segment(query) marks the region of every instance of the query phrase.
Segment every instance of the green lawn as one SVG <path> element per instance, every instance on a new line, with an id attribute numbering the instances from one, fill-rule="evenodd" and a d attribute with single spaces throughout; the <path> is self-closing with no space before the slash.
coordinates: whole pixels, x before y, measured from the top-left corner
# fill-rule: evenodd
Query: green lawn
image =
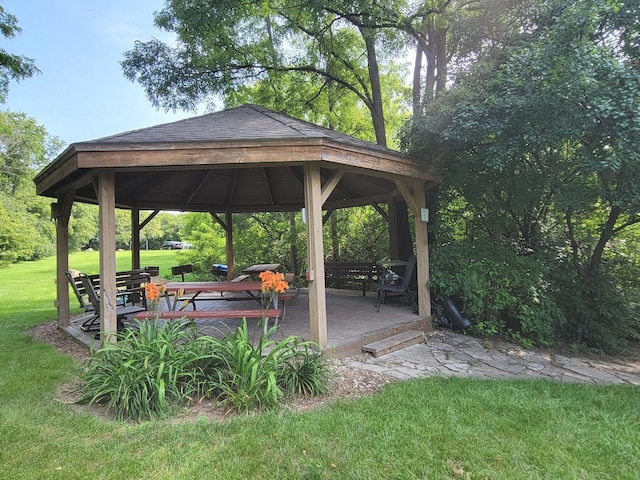
<path id="1" fill-rule="evenodd" d="M 144 423 L 139 425 L 105 420 L 78 413 L 53 398 L 56 387 L 73 377 L 76 367 L 72 360 L 25 334 L 26 329 L 54 318 L 54 258 L 0 269 L 0 479 L 148 478 L 153 479 L 235 478 L 444 479 L 637 479 L 640 468 L 640 388 L 629 386 L 602 387 L 534 381 L 488 381 L 437 378 L 392 384 L 376 395 L 358 400 L 341 401 L 304 414 L 285 412 L 245 416 L 221 423 L 204 420 L 181 424 L 170 420 Z M 142 252 L 142 265 L 160 265 L 163 275 L 179 263 L 178 252 Z M 98 253 L 72 254 L 69 266 L 90 273 L 97 270 Z M 118 269 L 130 269 L 128 252 L 118 252 Z"/>

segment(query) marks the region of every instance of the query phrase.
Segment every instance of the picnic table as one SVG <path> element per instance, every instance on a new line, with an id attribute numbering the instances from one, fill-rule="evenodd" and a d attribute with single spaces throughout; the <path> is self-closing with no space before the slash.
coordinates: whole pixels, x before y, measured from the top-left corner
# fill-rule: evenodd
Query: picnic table
<path id="1" fill-rule="evenodd" d="M 197 299 L 200 294 L 207 293 L 214 293 L 245 292 L 248 294 L 247 299 L 259 299 L 261 291 L 261 282 L 257 281 L 244 281 L 240 282 L 228 281 L 206 281 L 204 282 L 169 282 L 165 284 L 165 294 L 167 305 L 169 310 L 176 310 L 177 304 L 181 299 L 176 296 L 179 291 L 183 292 L 183 296 L 188 296 L 190 303 Z M 171 299 L 173 293 L 174 299 L 173 305 Z M 220 297 L 221 300 L 225 298 Z"/>
<path id="2" fill-rule="evenodd" d="M 280 267 L 280 263 L 273 263 L 269 264 L 256 264 L 246 268 L 242 272 L 243 274 L 256 275 L 264 271 L 276 271 Z"/>
<path id="3" fill-rule="evenodd" d="M 192 303 L 201 293 L 214 293 L 245 292 L 249 295 L 245 298 L 261 301 L 261 282 L 257 281 L 234 282 L 230 281 L 214 282 L 166 282 L 165 287 L 165 297 L 169 311 L 157 312 L 142 312 L 135 317 L 141 319 L 156 316 L 163 318 L 179 318 L 183 317 L 194 318 L 265 318 L 263 329 L 267 332 L 269 318 L 275 318 L 275 324 L 278 325 L 278 320 L 282 315 L 282 311 L 278 306 L 279 301 L 277 292 L 274 296 L 272 304 L 268 310 L 264 310 L 261 303 L 260 308 L 250 309 L 223 309 L 196 311 L 187 311 L 176 308 L 181 300 L 177 295 L 178 291 L 188 296 L 187 303 Z M 220 300 L 227 300 L 223 296 Z M 173 303 L 170 297 L 174 298 Z"/>

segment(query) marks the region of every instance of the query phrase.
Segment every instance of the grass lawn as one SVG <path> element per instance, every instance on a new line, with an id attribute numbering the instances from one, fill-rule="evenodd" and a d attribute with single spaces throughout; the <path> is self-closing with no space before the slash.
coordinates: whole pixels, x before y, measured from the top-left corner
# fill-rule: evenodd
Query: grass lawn
<path id="1" fill-rule="evenodd" d="M 534 381 L 488 381 L 436 378 L 391 384 L 378 394 L 356 400 L 342 401 L 305 413 L 280 412 L 246 416 L 219 423 L 203 419 L 185 424 L 170 420 L 135 424 L 104 420 L 76 412 L 53 398 L 57 387 L 74 376 L 77 366 L 50 346 L 32 340 L 24 330 L 55 318 L 54 297 L 55 258 L 19 264 L 0 271 L 0 479 L 125 479 L 136 478 L 163 479 L 305 478 L 390 479 L 637 479 L 640 468 L 640 388 L 631 386 L 593 386 Z M 142 252 L 142 265 L 160 265 L 163 275 L 180 262 L 175 251 Z M 70 267 L 90 273 L 97 271 L 98 253 L 71 254 Z M 128 252 L 118 252 L 118 269 L 130 269 Z"/>

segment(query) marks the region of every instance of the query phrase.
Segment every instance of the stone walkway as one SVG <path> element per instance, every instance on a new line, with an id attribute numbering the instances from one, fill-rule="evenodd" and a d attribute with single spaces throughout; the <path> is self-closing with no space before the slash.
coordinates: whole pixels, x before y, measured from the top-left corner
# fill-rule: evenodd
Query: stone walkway
<path id="1" fill-rule="evenodd" d="M 640 385 L 640 361 L 631 361 L 627 363 L 614 363 L 592 359 L 576 357 L 570 357 L 534 350 L 526 350 L 514 344 L 492 341 L 485 347 L 482 341 L 472 337 L 448 331 L 438 331 L 427 336 L 425 343 L 418 344 L 375 358 L 365 354 L 344 360 L 347 365 L 386 374 L 398 379 L 411 379 L 438 375 L 445 376 L 464 376 L 485 379 L 541 378 L 562 381 L 609 385 L 614 384 L 625 384 Z"/>

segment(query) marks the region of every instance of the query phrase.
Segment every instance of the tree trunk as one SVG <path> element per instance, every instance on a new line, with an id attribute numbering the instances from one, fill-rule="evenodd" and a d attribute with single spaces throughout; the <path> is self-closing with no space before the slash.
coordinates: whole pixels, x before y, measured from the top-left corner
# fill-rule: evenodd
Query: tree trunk
<path id="1" fill-rule="evenodd" d="M 612 207 L 608 218 L 605 224 L 591 257 L 587 270 L 587 275 L 585 275 L 585 282 L 589 281 L 591 276 L 595 274 L 599 271 L 601 265 L 604 249 L 609 240 L 613 237 L 615 225 L 621 213 L 620 207 L 615 206 Z"/>
<path id="2" fill-rule="evenodd" d="M 386 134 L 386 129 L 384 119 L 383 107 L 379 69 L 376 53 L 375 44 L 375 31 L 368 29 L 361 29 L 361 33 L 366 44 L 369 77 L 371 88 L 371 103 L 370 108 L 376 139 L 376 143 L 383 146 L 387 147 Z"/>
<path id="3" fill-rule="evenodd" d="M 413 114 L 414 119 L 419 118 L 422 114 L 422 103 L 421 99 L 422 91 L 421 87 L 422 63 L 422 58 L 424 53 L 420 43 L 417 43 L 414 69 L 413 74 L 412 100 Z"/>

